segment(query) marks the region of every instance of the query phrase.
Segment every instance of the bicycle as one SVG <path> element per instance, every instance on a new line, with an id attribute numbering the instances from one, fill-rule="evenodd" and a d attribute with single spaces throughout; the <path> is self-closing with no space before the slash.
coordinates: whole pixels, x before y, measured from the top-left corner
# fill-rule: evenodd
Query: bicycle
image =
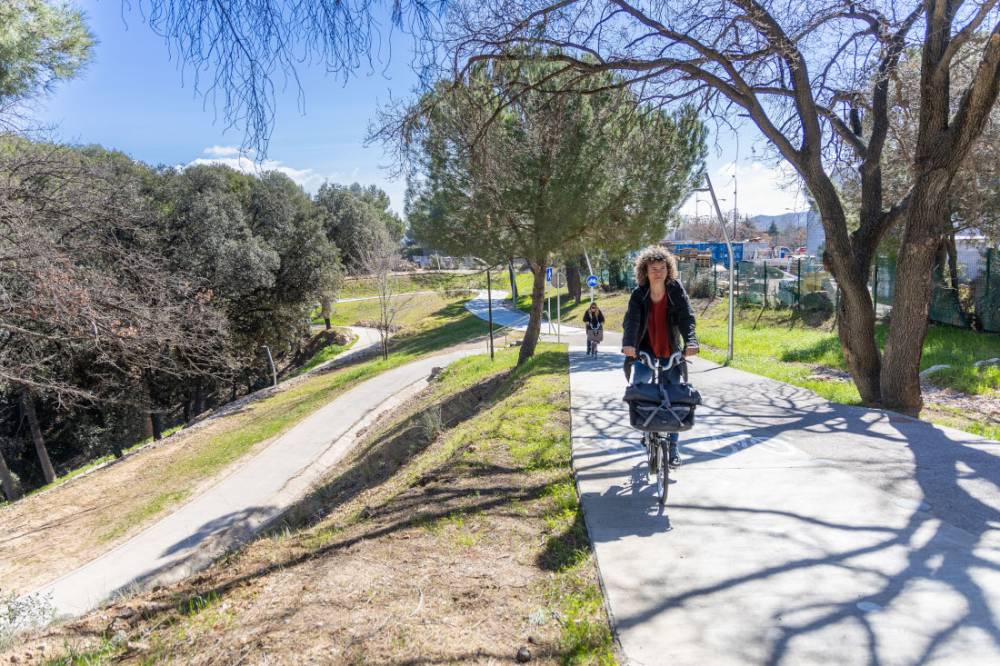
<path id="1" fill-rule="evenodd" d="M 668 494 L 669 484 L 669 447 L 670 438 L 659 432 L 643 431 L 642 443 L 646 451 L 649 475 L 655 475 L 656 488 L 658 503 L 661 508 L 665 506 Z M 664 377 L 664 373 L 668 373 L 675 368 L 679 368 L 683 384 L 688 382 L 687 360 L 681 352 L 675 352 L 668 358 L 665 368 L 659 358 L 652 358 L 647 352 L 639 352 L 639 360 L 633 365 L 632 372 L 637 372 L 637 366 L 641 363 L 652 372 L 652 383 L 660 383 Z M 633 380 L 639 380 L 638 375 L 633 375 Z M 666 378 L 669 382 L 671 378 L 668 374 Z"/>

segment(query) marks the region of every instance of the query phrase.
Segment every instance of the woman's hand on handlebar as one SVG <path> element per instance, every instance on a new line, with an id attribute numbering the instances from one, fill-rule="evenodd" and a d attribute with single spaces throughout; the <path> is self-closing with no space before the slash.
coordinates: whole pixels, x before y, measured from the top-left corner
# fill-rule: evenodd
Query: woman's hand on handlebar
<path id="1" fill-rule="evenodd" d="M 622 349 L 623 354 L 627 357 L 632 358 L 636 358 L 636 350 L 634 346 L 624 346 Z"/>

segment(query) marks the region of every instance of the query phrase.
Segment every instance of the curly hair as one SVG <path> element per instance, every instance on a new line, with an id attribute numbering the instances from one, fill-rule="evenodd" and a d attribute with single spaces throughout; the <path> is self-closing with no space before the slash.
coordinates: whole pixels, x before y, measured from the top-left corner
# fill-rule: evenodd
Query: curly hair
<path id="1" fill-rule="evenodd" d="M 653 245 L 646 248 L 640 252 L 635 261 L 635 278 L 637 283 L 641 286 L 646 286 L 648 283 L 648 265 L 653 262 L 665 262 L 667 269 L 665 281 L 676 280 L 679 275 L 675 257 L 671 252 L 664 247 L 659 245 Z"/>

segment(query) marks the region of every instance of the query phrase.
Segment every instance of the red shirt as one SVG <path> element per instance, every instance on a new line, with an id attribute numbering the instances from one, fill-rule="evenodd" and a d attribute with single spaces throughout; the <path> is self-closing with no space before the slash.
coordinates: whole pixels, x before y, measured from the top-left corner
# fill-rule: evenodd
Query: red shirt
<path id="1" fill-rule="evenodd" d="M 670 340 L 670 328 L 668 320 L 668 307 L 669 299 L 665 293 L 663 297 L 659 302 L 653 302 L 651 310 L 648 316 L 647 329 L 648 339 L 654 355 L 660 358 L 668 358 L 672 352 Z"/>

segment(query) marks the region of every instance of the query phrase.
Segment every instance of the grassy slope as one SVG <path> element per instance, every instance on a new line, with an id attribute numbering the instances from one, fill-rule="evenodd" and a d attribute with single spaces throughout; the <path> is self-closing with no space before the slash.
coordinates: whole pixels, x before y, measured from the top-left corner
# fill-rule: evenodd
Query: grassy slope
<path id="1" fill-rule="evenodd" d="M 487 332 L 485 324 L 465 311 L 460 300 L 446 301 L 426 300 L 412 311 L 415 322 L 394 339 L 388 360 L 376 359 L 334 371 L 303 378 L 277 393 L 183 435 L 180 439 L 98 471 L 84 483 L 74 484 L 0 508 L 0 522 L 16 525 L 44 525 L 48 527 L 21 534 L 13 529 L 9 539 L 0 544 L 0 578 L 16 580 L 27 589 L 50 577 L 54 571 L 79 564 L 133 533 L 190 495 L 199 483 L 214 475 L 265 440 L 278 435 L 350 387 L 381 372 Z M 48 544 L 57 530 L 60 545 Z M 70 507 L 85 507 L 84 511 L 71 511 Z M 66 521 L 54 520 L 64 514 Z"/>
<path id="2" fill-rule="evenodd" d="M 144 663 L 183 663 L 223 659 L 287 663 L 319 653 L 348 664 L 375 655 L 393 664 L 416 659 L 436 663 L 491 658 L 507 661 L 531 634 L 535 664 L 614 664 L 611 636 L 570 469 L 569 406 L 566 356 L 561 346 L 542 345 L 532 362 L 512 372 L 516 351 L 500 351 L 494 364 L 483 355 L 458 361 L 396 421 L 369 435 L 299 513 L 309 517 L 270 538 L 257 541 L 190 582 L 125 603 L 139 609 L 157 608 L 120 637 L 88 634 L 89 625 L 107 624 L 95 614 L 59 631 L 66 653 L 49 663 L 109 663 L 123 658 Z M 389 444 L 446 401 L 493 376 L 502 383 L 467 419 L 444 425 L 426 444 L 412 444 L 395 457 Z"/>
<path id="3" fill-rule="evenodd" d="M 473 273 L 417 273 L 397 276 L 393 276 L 394 290 L 399 293 L 434 290 L 439 291 L 459 289 L 471 289 L 486 288 L 486 277 L 485 272 L 475 272 Z M 373 279 L 360 278 L 346 280 L 338 294 L 338 298 L 355 298 L 372 296 L 377 295 Z M 492 276 L 495 281 L 500 274 L 499 270 Z M 504 279 L 504 284 L 508 284 L 510 280 Z"/>

